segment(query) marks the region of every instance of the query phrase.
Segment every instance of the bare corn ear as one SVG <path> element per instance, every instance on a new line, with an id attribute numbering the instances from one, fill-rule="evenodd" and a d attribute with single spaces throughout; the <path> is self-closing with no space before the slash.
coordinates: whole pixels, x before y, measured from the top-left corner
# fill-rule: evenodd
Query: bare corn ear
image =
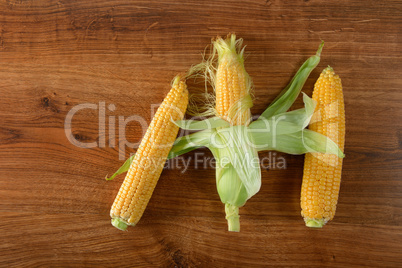
<path id="1" fill-rule="evenodd" d="M 243 39 L 236 39 L 236 35 L 231 34 L 225 39 L 218 37 L 212 41 L 212 46 L 208 46 L 211 50 L 210 56 L 201 63 L 194 66 L 189 70 L 187 76 L 194 78 L 204 78 L 205 84 L 205 92 L 194 96 L 194 102 L 191 101 L 189 107 L 189 114 L 195 116 L 210 116 L 215 115 L 227 121 L 233 125 L 249 125 L 251 118 L 252 96 L 251 98 L 252 81 L 244 67 L 244 47 L 242 47 Z M 208 93 L 208 85 L 212 86 L 215 94 Z M 196 105 L 197 101 L 199 105 Z"/>
<path id="2" fill-rule="evenodd" d="M 343 159 L 333 154 L 311 153 L 307 153 L 305 159 L 303 179 L 301 193 L 301 201 L 302 215 L 308 227 L 321 227 L 334 218 L 340 188 L 342 164 Z M 321 74 L 315 85 L 312 98 L 317 101 L 316 111 L 308 128 L 328 137 L 337 144 L 342 151 L 344 150 L 345 134 L 345 117 L 344 104 L 341 80 L 334 72 L 332 68 L 328 66 Z"/>
<path id="3" fill-rule="evenodd" d="M 112 206 L 110 213 L 112 220 L 112 224 L 119 229 L 125 230 L 128 225 L 136 225 L 140 219 L 150 199 L 161 173 L 169 152 L 176 138 L 179 127 L 172 122 L 183 119 L 188 103 L 188 91 L 185 83 L 177 76 L 172 83 L 172 88 L 158 109 L 145 135 L 142 140 L 131 165 Z"/>
<path id="4" fill-rule="evenodd" d="M 251 115 L 250 108 L 241 104 L 241 100 L 247 99 L 250 94 L 252 84 L 249 76 L 244 67 L 244 58 L 243 56 L 244 48 L 240 50 L 242 43 L 242 39 L 236 39 L 236 35 L 232 34 L 227 37 L 226 39 L 218 38 L 214 41 L 213 45 L 218 55 L 218 64 L 215 77 L 216 109 L 216 115 L 228 121 L 234 125 L 246 125 L 250 123 Z M 238 113 L 233 113 L 234 109 Z"/>

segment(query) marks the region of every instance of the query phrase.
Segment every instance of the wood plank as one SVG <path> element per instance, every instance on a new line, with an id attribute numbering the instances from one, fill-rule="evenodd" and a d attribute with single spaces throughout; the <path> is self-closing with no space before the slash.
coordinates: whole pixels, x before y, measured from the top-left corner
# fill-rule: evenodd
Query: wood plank
<path id="1" fill-rule="evenodd" d="M 170 0 L 156 1 L 68 1 L 60 0 L 16 1 L 0 1 L 0 242 L 0 267 L 60 266 L 65 267 L 225 267 L 306 266 L 347 267 L 358 266 L 397 267 L 402 266 L 402 104 L 401 1 L 279 1 L 187 1 L 180 3 Z M 138 142 L 144 133 L 139 122 L 128 123 L 124 132 L 119 130 L 118 119 L 138 115 L 147 123 L 151 121 L 152 107 L 160 103 L 169 89 L 171 79 L 202 59 L 201 55 L 212 38 L 235 31 L 246 46 L 246 68 L 253 79 L 255 90 L 253 114 L 260 114 L 287 83 L 305 59 L 314 54 L 321 40 L 326 41 L 321 62 L 308 79 L 303 91 L 309 94 L 321 70 L 330 64 L 341 77 L 344 87 L 347 125 L 344 168 L 336 218 L 321 230 L 306 229 L 301 217 L 299 204 L 303 157 L 269 152 L 260 153 L 260 159 L 271 159 L 271 166 L 262 170 L 263 185 L 260 192 L 241 209 L 241 233 L 227 233 L 223 206 L 216 191 L 214 169 L 195 161 L 201 157 L 213 158 L 205 148 L 189 153 L 178 160 L 190 162 L 168 162 L 177 166 L 165 169 L 140 224 L 126 232 L 121 232 L 110 225 L 109 210 L 124 175 L 107 182 L 104 175 L 113 173 L 122 163 L 118 156 L 127 156 L 136 150 L 119 143 L 125 136 L 130 143 Z M 74 146 L 65 135 L 65 118 L 72 108 L 85 103 L 95 105 L 96 109 L 85 109 L 76 113 L 72 121 L 72 133 L 77 140 L 87 143 L 105 141 L 105 146 L 87 149 Z M 106 137 L 99 132 L 98 108 L 104 103 L 106 111 Z M 285 159 L 286 169 L 277 168 L 272 160 Z M 292 109 L 301 107 L 303 101 L 299 98 Z M 114 128 L 107 127 L 113 116 L 116 121 Z"/>

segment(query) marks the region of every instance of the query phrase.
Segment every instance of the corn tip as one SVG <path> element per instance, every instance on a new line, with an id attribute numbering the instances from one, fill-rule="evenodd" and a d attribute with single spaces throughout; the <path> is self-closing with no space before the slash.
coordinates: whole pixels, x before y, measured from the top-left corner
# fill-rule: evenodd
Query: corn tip
<path id="1" fill-rule="evenodd" d="M 121 219 L 119 218 L 112 218 L 111 221 L 112 225 L 118 229 L 123 231 L 127 231 L 126 230 L 128 226 L 128 224 Z"/>
<path id="2" fill-rule="evenodd" d="M 333 69 L 329 64 L 323 71 L 323 73 L 326 73 L 328 71 L 333 73 L 334 75 L 335 73 Z"/>
<path id="3" fill-rule="evenodd" d="M 319 47 L 316 53 L 317 56 L 320 57 L 324 44 L 324 41 L 322 40 L 320 45 L 319 46 Z"/>
<path id="4" fill-rule="evenodd" d="M 179 75 L 176 75 L 173 79 L 171 83 L 171 86 L 177 85 L 180 81 L 181 79 L 181 75 L 177 74 Z"/>
<path id="5" fill-rule="evenodd" d="M 307 227 L 314 228 L 321 228 L 325 225 L 325 221 L 322 219 L 311 219 L 305 218 L 305 223 Z"/>

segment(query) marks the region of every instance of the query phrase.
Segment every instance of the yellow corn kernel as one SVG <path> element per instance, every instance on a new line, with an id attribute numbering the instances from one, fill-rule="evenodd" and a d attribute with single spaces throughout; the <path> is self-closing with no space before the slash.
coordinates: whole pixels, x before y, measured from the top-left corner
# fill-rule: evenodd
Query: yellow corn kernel
<path id="1" fill-rule="evenodd" d="M 140 219 L 150 199 L 161 173 L 169 152 L 176 138 L 179 128 L 172 122 L 182 119 L 186 110 L 188 102 L 188 92 L 185 82 L 181 81 L 178 75 L 174 80 L 170 91 L 158 109 L 146 133 L 143 138 L 125 178 L 112 206 L 110 213 L 112 220 L 112 224 L 116 227 L 124 230 L 129 225 L 135 226 Z"/>
<path id="2" fill-rule="evenodd" d="M 342 159 L 335 155 L 318 153 L 307 153 L 305 157 L 303 180 L 301 192 L 301 201 L 302 215 L 308 227 L 321 227 L 334 218 L 340 188 L 342 164 Z M 345 138 L 345 117 L 344 104 L 341 80 L 334 72 L 332 68 L 328 67 L 323 71 L 315 84 L 312 98 L 317 101 L 316 111 L 312 119 L 309 129 L 325 135 L 338 144 L 339 148 L 343 151 Z M 321 186 L 311 192 L 308 186 L 317 183 Z"/>
<path id="3" fill-rule="evenodd" d="M 250 123 L 251 113 L 249 108 L 246 109 L 242 109 L 241 100 L 249 96 L 251 88 L 251 81 L 249 76 L 244 67 L 243 49 L 238 53 L 238 47 L 241 46 L 242 40 L 240 39 L 236 40 L 236 36 L 233 34 L 226 39 L 218 38 L 213 42 L 214 48 L 218 54 L 218 64 L 215 81 L 216 105 L 216 115 L 228 121 L 233 125 L 244 125 Z"/>

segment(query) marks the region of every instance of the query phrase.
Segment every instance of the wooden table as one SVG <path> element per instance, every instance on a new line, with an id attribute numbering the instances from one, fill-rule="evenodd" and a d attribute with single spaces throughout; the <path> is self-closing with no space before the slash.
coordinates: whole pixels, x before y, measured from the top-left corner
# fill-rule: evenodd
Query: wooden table
<path id="1" fill-rule="evenodd" d="M 0 3 L 0 267 L 43 267 L 221 267 L 306 266 L 349 267 L 354 266 L 401 267 L 402 263 L 402 112 L 401 45 L 402 1 L 184 1 L 78 1 L 53 0 L 33 1 L 9 0 Z M 336 218 L 321 230 L 306 228 L 301 217 L 299 204 L 303 159 L 301 155 L 271 154 L 271 169 L 262 169 L 262 190 L 241 209 L 241 233 L 228 233 L 222 205 L 216 191 L 214 169 L 197 166 L 194 159 L 197 155 L 212 156 L 205 148 L 189 153 L 183 159 L 192 159 L 185 173 L 182 167 L 165 169 L 140 224 L 123 233 L 110 225 L 109 209 L 124 177 L 120 176 L 113 181 L 103 180 L 106 174 L 112 174 L 120 165 L 118 143 L 126 137 L 132 143 L 138 142 L 143 134 L 140 122 L 127 123 L 126 131 L 119 131 L 121 121 L 135 114 L 150 123 L 151 108 L 160 103 L 169 89 L 171 79 L 202 59 L 201 55 L 211 38 L 233 32 L 244 39 L 247 57 L 245 66 L 254 81 L 256 98 L 252 112 L 258 115 L 286 85 L 304 60 L 314 54 L 321 40 L 326 41 L 321 62 L 305 84 L 304 91 L 311 96 L 313 84 L 322 69 L 330 64 L 343 80 L 347 126 L 343 179 Z M 67 139 L 64 125 L 68 112 L 84 103 L 91 106 L 77 112 L 72 119 L 72 135 L 76 141 L 87 143 L 98 142 L 96 148 L 79 148 Z M 106 119 L 105 132 L 99 130 L 98 114 L 104 109 Z M 273 164 L 273 160 L 285 159 L 286 169 L 281 169 Z M 301 107 L 302 102 L 300 97 L 293 108 Z M 135 151 L 127 148 L 125 156 Z M 261 158 L 270 156 L 268 152 L 261 154 Z"/>

